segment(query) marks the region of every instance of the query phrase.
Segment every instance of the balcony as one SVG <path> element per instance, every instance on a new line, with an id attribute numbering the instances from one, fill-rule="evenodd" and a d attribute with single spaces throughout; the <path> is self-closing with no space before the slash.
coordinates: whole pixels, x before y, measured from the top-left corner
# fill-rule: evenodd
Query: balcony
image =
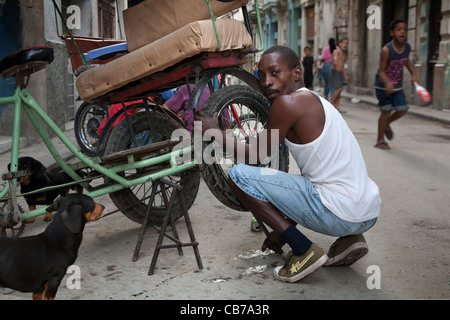
<path id="1" fill-rule="evenodd" d="M 276 15 L 278 6 L 278 1 L 272 0 L 264 0 L 264 3 L 262 7 L 262 10 L 267 13 L 271 13 Z"/>

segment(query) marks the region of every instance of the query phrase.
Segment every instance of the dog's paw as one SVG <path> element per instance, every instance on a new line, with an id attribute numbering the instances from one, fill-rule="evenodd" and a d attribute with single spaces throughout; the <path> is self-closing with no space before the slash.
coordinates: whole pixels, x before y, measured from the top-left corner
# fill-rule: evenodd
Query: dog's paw
<path id="1" fill-rule="evenodd" d="M 35 220 L 34 216 L 33 218 L 32 218 L 27 219 L 23 222 L 28 224 L 30 223 L 33 223 Z"/>
<path id="2" fill-rule="evenodd" d="M 47 212 L 44 217 L 44 221 L 49 222 L 53 220 L 53 216 L 51 212 Z"/>

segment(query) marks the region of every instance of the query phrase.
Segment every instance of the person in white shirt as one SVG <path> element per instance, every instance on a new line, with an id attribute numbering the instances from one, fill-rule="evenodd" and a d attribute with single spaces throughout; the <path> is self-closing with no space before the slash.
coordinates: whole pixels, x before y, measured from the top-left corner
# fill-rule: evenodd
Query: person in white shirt
<path id="1" fill-rule="evenodd" d="M 323 88 L 324 81 L 323 70 L 323 66 L 324 64 L 322 58 L 322 48 L 318 48 L 318 54 L 315 60 L 317 61 L 318 75 L 319 84 L 321 89 Z"/>
<path id="2" fill-rule="evenodd" d="M 368 252 L 367 244 L 362 234 L 374 225 L 379 215 L 381 202 L 378 186 L 369 177 L 359 145 L 340 113 L 327 101 L 314 92 L 304 88 L 299 60 L 294 51 L 284 46 L 275 46 L 265 51 L 259 62 L 258 76 L 261 89 L 272 105 L 270 110 L 266 127 L 268 139 L 263 142 L 258 136 L 256 149 L 245 144 L 246 163 L 255 158 L 249 154 L 256 150 L 258 155 L 270 153 L 271 148 L 285 142 L 296 162 L 301 174 L 291 174 L 269 168 L 259 166 L 263 159 L 255 163 L 236 165 L 229 170 L 229 182 L 231 188 L 241 202 L 260 221 L 266 224 L 273 230 L 263 243 L 262 250 L 271 249 L 280 252 L 281 247 L 287 243 L 292 250 L 287 254 L 285 264 L 274 269 L 275 278 L 282 281 L 291 282 L 298 281 L 323 265 L 334 266 L 344 266 L 352 264 Z M 296 224 L 323 234 L 338 237 L 327 254 L 304 235 L 296 226 Z M 200 112 L 196 116 L 196 121 L 202 121 L 202 132 L 212 128 L 219 128 L 218 121 Z M 222 131 L 222 139 L 215 137 L 222 146 L 233 146 L 235 154 L 239 147 L 239 142 Z M 270 141 L 274 130 L 278 133 L 278 141 Z M 261 149 L 268 153 L 260 153 Z"/>

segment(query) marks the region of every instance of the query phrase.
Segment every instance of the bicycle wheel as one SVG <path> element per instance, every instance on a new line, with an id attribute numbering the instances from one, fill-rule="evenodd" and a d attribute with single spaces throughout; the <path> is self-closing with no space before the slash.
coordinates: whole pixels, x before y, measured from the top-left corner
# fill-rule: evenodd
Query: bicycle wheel
<path id="1" fill-rule="evenodd" d="M 105 155 L 128 149 L 145 145 L 152 143 L 148 118 L 146 112 L 139 112 L 129 116 L 130 123 L 135 136 L 133 138 L 129 129 L 127 121 L 121 121 L 112 131 L 105 149 Z M 149 198 L 152 192 L 153 184 L 149 182 L 109 194 L 112 200 L 119 210 L 132 220 L 141 224 L 143 223 L 148 207 Z M 176 183 L 180 183 L 183 188 L 183 193 L 187 209 L 191 207 L 194 202 L 199 189 L 200 179 L 200 174 L 198 168 L 194 168 L 164 178 Z M 163 113 L 151 111 L 152 113 L 152 118 L 157 136 L 159 141 L 170 140 L 173 131 L 180 126 Z M 159 189 L 152 205 L 152 214 L 148 220 L 149 224 L 158 226 L 162 224 L 166 211 L 165 204 Z M 135 169 L 120 173 L 123 177 L 133 175 L 133 177 L 146 175 L 157 169 L 151 167 L 149 168 Z M 175 199 L 172 209 L 172 218 L 175 220 L 181 217 L 182 213 L 181 203 L 179 199 Z M 172 192 L 172 188 L 167 187 L 169 200 Z M 162 165 L 168 166 L 168 162 Z M 110 179 L 105 179 L 107 183 Z"/>
<path id="2" fill-rule="evenodd" d="M 222 120 L 219 122 L 227 129 L 227 134 L 232 134 L 236 139 L 248 142 L 259 135 L 266 125 L 270 108 L 269 102 L 263 95 L 247 86 L 228 86 L 217 91 L 208 99 L 203 108 L 204 113 L 212 116 L 217 112 L 217 117 Z M 247 211 L 231 190 L 228 183 L 228 170 L 237 163 L 236 158 L 216 148 L 211 148 L 211 142 L 203 142 L 203 155 L 210 154 L 215 158 L 214 162 L 209 161 L 205 161 L 205 157 L 202 157 L 202 174 L 207 185 L 216 198 L 225 205 L 233 209 L 241 211 Z M 280 145 L 278 155 L 274 160 L 266 165 L 279 170 L 287 172 L 289 168 L 289 152 L 284 143 Z"/>
<path id="3" fill-rule="evenodd" d="M 99 139 L 100 137 L 97 131 L 103 119 L 108 114 L 108 109 L 96 103 L 91 103 L 83 102 L 76 112 L 74 123 L 74 131 L 76 140 L 82 152 L 87 155 L 92 157 L 100 155 L 99 144 Z"/>

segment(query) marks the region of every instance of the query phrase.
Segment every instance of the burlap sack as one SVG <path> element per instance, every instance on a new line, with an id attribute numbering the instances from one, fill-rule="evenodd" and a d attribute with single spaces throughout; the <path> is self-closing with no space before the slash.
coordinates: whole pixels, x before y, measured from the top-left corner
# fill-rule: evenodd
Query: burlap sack
<path id="1" fill-rule="evenodd" d="M 205 0 L 147 0 L 137 5 L 127 9 L 123 13 L 124 25 L 128 49 L 131 52 L 167 35 L 191 22 L 209 19 L 210 15 L 209 9 Z M 217 0 L 210 0 L 211 7 L 215 16 L 218 17 L 241 7 L 247 4 L 248 0 L 237 0 L 229 2 L 221 2 Z"/>

